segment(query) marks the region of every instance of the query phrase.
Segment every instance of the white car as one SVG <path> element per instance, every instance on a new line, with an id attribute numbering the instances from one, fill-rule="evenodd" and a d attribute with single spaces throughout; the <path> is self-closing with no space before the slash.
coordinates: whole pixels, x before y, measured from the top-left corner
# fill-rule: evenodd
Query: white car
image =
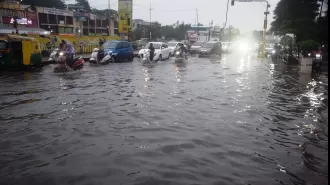
<path id="1" fill-rule="evenodd" d="M 171 56 L 174 55 L 175 50 L 177 47 L 179 43 L 182 43 L 180 42 L 170 42 L 169 41 L 168 46 L 171 50 Z"/>
<path id="2" fill-rule="evenodd" d="M 171 56 L 172 55 L 171 50 L 166 43 L 162 42 L 150 42 L 145 46 L 145 48 L 140 50 L 139 52 L 139 56 L 142 58 L 144 57 L 142 56 L 149 47 L 150 44 L 152 43 L 154 48 L 155 48 L 154 60 L 158 60 L 160 61 L 164 59 L 169 59 Z"/>
<path id="3" fill-rule="evenodd" d="M 195 54 L 199 53 L 200 48 L 202 48 L 202 46 L 207 42 L 201 41 L 199 41 L 195 43 L 191 46 L 190 51 L 190 53 Z"/>

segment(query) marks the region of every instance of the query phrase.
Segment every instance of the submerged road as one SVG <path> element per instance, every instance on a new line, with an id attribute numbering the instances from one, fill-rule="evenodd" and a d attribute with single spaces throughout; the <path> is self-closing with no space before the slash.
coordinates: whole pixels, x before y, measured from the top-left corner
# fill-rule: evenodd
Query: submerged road
<path id="1" fill-rule="evenodd" d="M 301 75 L 297 67 L 277 65 L 253 57 L 249 58 L 233 54 L 219 59 L 201 59 L 193 57 L 181 64 L 175 64 L 174 59 L 147 66 L 141 64 L 137 59 L 132 63 L 122 63 L 96 67 L 87 64 L 83 71 L 71 74 L 53 74 L 53 65 L 45 66 L 43 70 L 38 72 L 4 72 L 0 74 L 0 185 L 33 185 L 191 185 L 308 185 L 324 185 L 328 183 L 328 75 L 324 74 L 315 76 Z"/>

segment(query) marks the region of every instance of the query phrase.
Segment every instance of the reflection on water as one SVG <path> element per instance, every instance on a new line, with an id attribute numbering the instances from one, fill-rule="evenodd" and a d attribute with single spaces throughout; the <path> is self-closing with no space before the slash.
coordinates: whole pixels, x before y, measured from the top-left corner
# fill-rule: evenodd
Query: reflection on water
<path id="1" fill-rule="evenodd" d="M 142 65 L 138 62 L 118 64 L 100 67 L 86 67 L 82 73 L 54 75 L 51 66 L 46 66 L 42 72 L 30 72 L 0 73 L 0 89 L 0 184 L 32 185 L 55 184 L 137 184 L 165 184 L 185 185 L 198 184 L 250 184 L 257 185 L 272 184 L 301 185 L 306 184 L 321 185 L 328 184 L 328 77 L 323 75 L 319 76 L 301 75 L 296 67 L 273 64 L 266 61 L 262 62 L 253 57 L 244 57 L 232 55 L 225 55 L 219 60 L 192 58 L 182 63 L 176 63 L 172 60 L 150 65 Z"/>

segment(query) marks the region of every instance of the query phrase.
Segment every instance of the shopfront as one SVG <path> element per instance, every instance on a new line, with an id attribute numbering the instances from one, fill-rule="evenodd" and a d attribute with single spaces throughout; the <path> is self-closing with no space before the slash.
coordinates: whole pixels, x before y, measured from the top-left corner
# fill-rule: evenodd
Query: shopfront
<path id="1" fill-rule="evenodd" d="M 43 11 L 39 11 L 39 19 L 40 27 L 49 31 L 53 34 L 72 34 L 74 33 L 74 29 L 73 18 L 72 12 L 65 10 L 58 9 L 52 8 L 43 8 Z"/>

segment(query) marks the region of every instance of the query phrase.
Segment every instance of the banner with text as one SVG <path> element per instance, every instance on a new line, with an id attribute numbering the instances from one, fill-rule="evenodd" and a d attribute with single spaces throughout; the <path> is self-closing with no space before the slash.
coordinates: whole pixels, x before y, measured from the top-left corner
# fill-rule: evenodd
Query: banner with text
<path id="1" fill-rule="evenodd" d="M 118 13 L 119 15 L 118 20 L 119 27 L 119 33 L 123 33 L 127 34 L 131 31 L 132 19 L 133 3 L 132 1 L 134 0 L 118 0 Z"/>

